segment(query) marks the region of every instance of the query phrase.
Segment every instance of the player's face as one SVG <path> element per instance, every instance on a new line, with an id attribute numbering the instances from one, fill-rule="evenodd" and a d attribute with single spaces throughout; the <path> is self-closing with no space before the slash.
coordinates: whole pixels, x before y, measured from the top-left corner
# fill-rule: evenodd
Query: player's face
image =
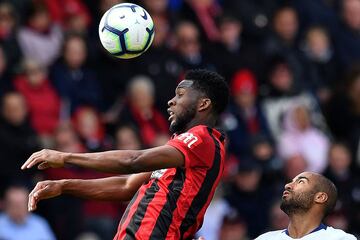
<path id="1" fill-rule="evenodd" d="M 187 80 L 182 80 L 177 87 L 175 92 L 175 96 L 168 102 L 169 107 L 168 112 L 170 116 L 168 119 L 170 122 L 170 131 L 173 133 L 181 132 L 185 130 L 187 126 L 196 115 L 197 109 L 196 103 L 198 98 L 198 92 L 192 88 L 193 81 Z"/>
<path id="2" fill-rule="evenodd" d="M 305 212 L 311 208 L 313 204 L 315 195 L 317 192 L 314 186 L 316 180 L 311 173 L 302 173 L 297 176 L 289 183 L 285 185 L 285 191 L 283 192 L 281 205 L 280 207 L 287 215 L 301 212 Z"/>

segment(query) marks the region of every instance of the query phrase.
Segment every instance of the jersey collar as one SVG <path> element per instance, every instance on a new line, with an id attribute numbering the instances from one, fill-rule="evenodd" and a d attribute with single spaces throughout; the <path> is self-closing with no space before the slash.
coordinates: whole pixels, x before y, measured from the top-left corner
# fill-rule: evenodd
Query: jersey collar
<path id="1" fill-rule="evenodd" d="M 327 225 L 326 225 L 322 223 L 320 225 L 309 233 L 307 235 L 318 231 L 323 229 L 325 230 L 327 229 Z M 289 234 L 288 229 L 286 229 L 282 232 L 286 232 L 284 233 L 289 236 Z"/>

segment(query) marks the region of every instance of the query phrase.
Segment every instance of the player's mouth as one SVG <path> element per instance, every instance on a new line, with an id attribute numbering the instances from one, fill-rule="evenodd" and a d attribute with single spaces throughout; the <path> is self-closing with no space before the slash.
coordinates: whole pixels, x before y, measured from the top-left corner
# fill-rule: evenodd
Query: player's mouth
<path id="1" fill-rule="evenodd" d="M 286 190 L 283 192 L 282 198 L 284 198 L 289 195 L 290 195 L 290 191 Z"/>
<path id="2" fill-rule="evenodd" d="M 171 122 L 175 116 L 175 113 L 171 110 L 169 109 L 171 108 L 167 109 L 167 111 L 170 116 L 169 115 L 168 121 L 170 121 Z"/>

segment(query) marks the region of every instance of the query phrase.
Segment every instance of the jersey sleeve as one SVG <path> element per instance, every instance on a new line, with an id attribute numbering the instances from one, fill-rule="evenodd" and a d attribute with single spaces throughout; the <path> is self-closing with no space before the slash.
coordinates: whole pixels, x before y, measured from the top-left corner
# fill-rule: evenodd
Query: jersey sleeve
<path id="1" fill-rule="evenodd" d="M 185 161 L 185 168 L 197 168 L 195 167 L 210 168 L 213 162 L 214 140 L 210 136 L 206 129 L 207 128 L 193 128 L 188 131 L 177 136 L 167 142 L 167 144 L 174 147 L 180 151 L 184 155 Z"/>

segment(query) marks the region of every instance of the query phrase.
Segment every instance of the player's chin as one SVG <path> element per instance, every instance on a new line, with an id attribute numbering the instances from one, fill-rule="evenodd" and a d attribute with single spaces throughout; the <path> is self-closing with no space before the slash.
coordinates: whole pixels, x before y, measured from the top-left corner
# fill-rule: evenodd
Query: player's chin
<path id="1" fill-rule="evenodd" d="M 175 133 L 177 130 L 177 125 L 175 120 L 172 120 L 170 124 L 170 125 L 169 129 L 171 133 Z"/>

